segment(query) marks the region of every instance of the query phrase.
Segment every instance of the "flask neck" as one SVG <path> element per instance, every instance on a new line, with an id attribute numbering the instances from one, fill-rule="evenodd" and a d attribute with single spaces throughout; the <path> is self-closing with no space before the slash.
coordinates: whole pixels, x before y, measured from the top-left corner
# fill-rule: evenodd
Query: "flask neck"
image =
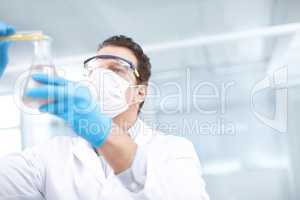
<path id="1" fill-rule="evenodd" d="M 53 66 L 53 62 L 51 48 L 51 40 L 38 40 L 33 42 L 34 46 L 34 53 L 33 60 L 32 64 L 35 65 L 40 65 Z"/>

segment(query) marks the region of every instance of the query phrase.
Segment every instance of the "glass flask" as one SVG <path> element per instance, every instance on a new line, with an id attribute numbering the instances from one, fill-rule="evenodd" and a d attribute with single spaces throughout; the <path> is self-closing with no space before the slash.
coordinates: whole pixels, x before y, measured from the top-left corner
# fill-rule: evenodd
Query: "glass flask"
<path id="1" fill-rule="evenodd" d="M 50 75 L 55 75 L 57 74 L 55 68 L 51 52 L 51 47 L 52 41 L 49 37 L 49 39 L 43 40 L 37 40 L 33 41 L 34 49 L 34 53 L 31 66 L 29 70 L 29 75 L 25 81 L 25 83 L 23 89 L 22 101 L 25 106 L 31 109 L 37 109 L 43 104 L 49 103 L 49 100 L 43 100 L 29 97 L 23 94 L 29 89 L 39 87 L 43 85 L 43 84 L 37 82 L 32 79 L 31 76 L 36 73 L 42 73 Z"/>

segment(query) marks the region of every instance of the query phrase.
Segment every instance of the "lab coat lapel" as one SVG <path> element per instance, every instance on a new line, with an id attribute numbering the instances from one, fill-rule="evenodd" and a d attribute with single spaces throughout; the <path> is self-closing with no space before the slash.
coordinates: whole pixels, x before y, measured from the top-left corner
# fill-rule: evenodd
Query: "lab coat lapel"
<path id="1" fill-rule="evenodd" d="M 109 166 L 109 173 L 106 179 L 104 172 L 103 167 L 99 158 L 90 144 L 85 140 L 79 137 L 75 137 L 74 139 L 73 152 L 74 156 L 84 165 L 89 168 L 90 172 L 97 180 L 101 185 L 105 191 L 109 189 L 110 183 L 117 181 L 118 182 L 116 176 L 113 171 Z M 145 145 L 150 142 L 150 141 L 156 133 L 141 120 L 137 118 L 135 125 L 128 130 L 131 137 L 138 145 Z"/>
<path id="2" fill-rule="evenodd" d="M 99 158 L 90 144 L 85 140 L 79 137 L 75 137 L 73 140 L 73 154 L 76 160 L 77 159 L 84 167 L 88 168 L 93 178 L 94 176 L 102 186 L 105 179 L 105 176 L 103 171 L 103 167 L 101 163 Z"/>
<path id="3" fill-rule="evenodd" d="M 152 129 L 145 124 L 142 120 L 138 118 L 136 122 L 128 131 L 132 139 L 139 145 L 145 145 L 149 142 L 150 142 L 153 137 L 156 133 L 157 132 L 153 132 L 153 129 Z M 109 181 L 113 179 L 117 176 L 113 173 L 113 171 L 109 166 L 110 171 L 108 176 L 106 180 L 106 182 L 111 182 Z"/>
<path id="4" fill-rule="evenodd" d="M 136 122 L 133 127 L 131 127 L 128 131 L 132 139 L 139 145 L 145 145 L 151 141 L 151 139 L 158 133 L 153 129 L 151 128 L 147 125 L 140 119 L 138 118 Z"/>

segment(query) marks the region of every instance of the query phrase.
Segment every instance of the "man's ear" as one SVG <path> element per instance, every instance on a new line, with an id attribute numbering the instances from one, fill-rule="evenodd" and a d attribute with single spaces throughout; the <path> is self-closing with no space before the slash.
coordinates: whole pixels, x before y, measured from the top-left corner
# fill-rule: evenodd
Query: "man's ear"
<path id="1" fill-rule="evenodd" d="M 147 93 L 147 86 L 145 85 L 137 85 L 137 93 L 136 97 L 135 102 L 141 103 L 141 102 L 145 101 L 145 100 Z"/>

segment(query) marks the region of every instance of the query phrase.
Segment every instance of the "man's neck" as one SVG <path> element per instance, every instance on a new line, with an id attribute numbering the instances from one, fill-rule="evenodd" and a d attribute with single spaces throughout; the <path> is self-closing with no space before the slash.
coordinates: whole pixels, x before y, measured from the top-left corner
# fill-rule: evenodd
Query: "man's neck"
<path id="1" fill-rule="evenodd" d="M 122 130 L 127 132 L 136 122 L 138 118 L 138 116 L 135 116 L 137 117 L 131 119 L 119 118 L 117 117 L 113 119 L 113 122 L 121 128 Z"/>

